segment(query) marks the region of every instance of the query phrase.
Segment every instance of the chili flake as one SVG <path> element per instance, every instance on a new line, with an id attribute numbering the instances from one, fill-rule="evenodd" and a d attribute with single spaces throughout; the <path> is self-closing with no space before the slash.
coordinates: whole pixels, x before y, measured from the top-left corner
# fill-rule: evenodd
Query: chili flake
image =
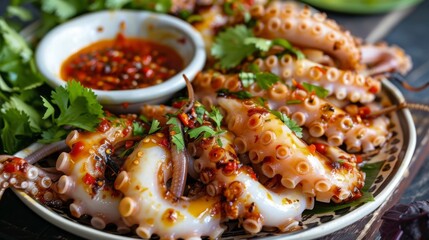
<path id="1" fill-rule="evenodd" d="M 103 40 L 90 45 L 82 49 L 68 58 L 63 64 L 61 70 L 61 76 L 65 81 L 76 80 L 80 82 L 83 86 L 100 90 L 120 90 L 144 88 L 161 83 L 173 76 L 183 68 L 183 61 L 177 52 L 173 49 L 165 45 L 142 39 L 136 38 L 125 38 L 121 33 L 115 39 Z"/>

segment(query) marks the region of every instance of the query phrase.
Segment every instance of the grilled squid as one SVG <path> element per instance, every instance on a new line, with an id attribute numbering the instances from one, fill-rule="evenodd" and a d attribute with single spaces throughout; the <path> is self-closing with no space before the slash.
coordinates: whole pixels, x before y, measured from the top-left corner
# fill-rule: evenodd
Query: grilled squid
<path id="1" fill-rule="evenodd" d="M 308 129 L 311 136 L 316 137 L 320 137 L 325 136 L 328 140 L 329 144 L 333 146 L 340 146 L 344 144 L 349 152 L 367 152 L 383 145 L 388 137 L 389 134 L 388 129 L 389 119 L 384 116 L 380 116 L 374 119 L 366 119 L 362 116 L 358 115 L 359 107 L 355 106 L 356 113 L 351 114 L 331 103 L 326 99 L 319 98 L 318 96 L 301 88 L 291 90 L 283 83 L 278 82 L 274 84 L 267 89 L 260 88 L 257 83 L 250 84 L 248 87 L 244 87 L 237 74 L 224 75 L 219 73 L 207 72 L 203 72 L 198 75 L 193 83 L 197 92 L 196 97 L 206 106 L 217 105 L 216 92 L 220 89 L 228 89 L 232 92 L 241 91 L 247 91 L 255 97 L 261 97 L 266 100 L 266 104 L 269 109 L 277 110 L 285 114 L 292 119 L 300 126 L 304 126 Z M 364 106 L 362 109 L 369 108 Z"/>
<path id="2" fill-rule="evenodd" d="M 143 238 L 150 238 L 153 234 L 157 234 L 161 239 L 177 239 L 181 238 L 185 239 L 198 238 L 205 236 L 212 238 L 218 238 L 226 228 L 220 225 L 221 218 L 220 213 L 220 197 L 211 197 L 206 194 L 192 198 L 183 198 L 177 199 L 167 188 L 167 180 L 172 176 L 171 167 L 171 154 L 165 143 L 167 139 L 165 135 L 161 133 L 148 136 L 141 141 L 132 154 L 128 157 L 123 166 L 123 170 L 118 176 L 115 182 L 115 188 L 121 191 L 125 195 L 119 205 L 119 211 L 125 222 L 130 226 L 137 224 L 136 233 Z"/>
<path id="3" fill-rule="evenodd" d="M 340 165 L 341 159 L 329 159 L 319 154 L 300 139 L 282 122 L 274 115 L 264 108 L 258 106 L 250 100 L 244 101 L 228 98 L 218 98 L 218 104 L 227 111 L 226 122 L 229 130 L 238 136 L 234 141 L 239 153 L 243 153 L 247 154 L 251 162 L 259 165 L 263 174 L 270 178 L 281 175 L 281 182 L 283 186 L 293 189 L 298 186 L 298 184 L 302 185 L 303 192 L 311 196 L 315 196 L 317 201 L 328 202 L 332 199 L 335 203 L 350 200 L 361 195 L 360 190 L 363 186 L 364 182 L 364 174 L 358 170 L 356 164 Z"/>
<path id="4" fill-rule="evenodd" d="M 312 198 L 308 198 L 297 189 L 293 190 L 282 188 L 269 190 L 257 180 L 256 176 L 251 167 L 242 164 L 238 159 L 234 147 L 234 135 L 228 131 L 217 137 L 221 141 L 216 141 L 215 137 L 207 138 L 191 143 L 189 148 L 191 154 L 195 159 L 194 166 L 195 170 L 199 173 L 200 181 L 206 184 L 206 191 L 211 196 L 221 196 L 225 199 L 222 203 L 222 209 L 226 219 L 239 219 L 244 229 L 251 234 L 255 234 L 261 231 L 262 227 L 275 227 L 284 232 L 295 231 L 298 226 L 301 214 L 306 207 L 313 208 L 307 203 L 312 203 Z"/>
<path id="5" fill-rule="evenodd" d="M 289 83 L 293 79 L 300 83 L 305 82 L 316 85 L 321 86 L 329 91 L 329 94 L 340 100 L 348 100 L 352 102 L 357 102 L 366 103 L 371 102 L 375 99 L 375 95 L 381 91 L 381 82 L 369 76 L 365 76 L 353 71 L 343 70 L 333 67 L 329 67 L 318 64 L 305 59 L 299 59 L 287 54 L 280 57 L 272 55 L 264 59 L 257 59 L 254 63 L 259 67 L 261 71 L 265 71 L 273 73 L 280 77 L 284 82 Z"/>
<path id="6" fill-rule="evenodd" d="M 110 121 L 106 119 L 102 121 L 95 132 L 79 132 L 75 130 L 70 133 L 66 139 L 66 143 L 71 149 L 70 153 L 63 152 L 58 158 L 56 165 L 57 169 L 65 174 L 59 180 L 56 185 L 57 191 L 66 198 L 73 199 L 73 203 L 69 206 L 71 214 L 78 219 L 85 214 L 91 216 L 91 224 L 98 229 L 104 229 L 108 223 L 113 223 L 117 225 L 119 232 L 125 232 L 130 230 L 125 225 L 122 220 L 118 210 L 119 203 L 122 198 L 122 194 L 113 188 L 113 182 L 105 174 L 108 169 L 113 167 L 109 165 L 116 146 L 122 142 L 133 139 L 132 132 L 132 119 L 122 119 L 118 118 Z"/>
<path id="7" fill-rule="evenodd" d="M 0 200 L 6 188 L 12 187 L 23 191 L 41 203 L 48 204 L 52 201 L 58 199 L 57 194 L 51 189 L 52 181 L 55 177 L 39 168 L 28 163 L 25 159 L 13 156 L 1 155 L 0 158 Z"/>

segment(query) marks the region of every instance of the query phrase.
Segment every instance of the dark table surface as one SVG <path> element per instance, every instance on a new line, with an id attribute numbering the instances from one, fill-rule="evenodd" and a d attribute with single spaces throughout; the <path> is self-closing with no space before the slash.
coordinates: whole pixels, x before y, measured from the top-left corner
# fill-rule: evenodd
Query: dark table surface
<path id="1" fill-rule="evenodd" d="M 425 1 L 415 7 L 391 12 L 386 14 L 368 15 L 348 15 L 336 13 L 328 13 L 328 15 L 349 30 L 355 35 L 372 42 L 381 40 L 401 46 L 412 57 L 414 67 L 407 77 L 409 84 L 417 86 L 429 81 L 429 1 Z M 429 113 L 411 110 L 417 132 L 417 144 L 410 168 L 403 180 L 385 203 L 373 213 L 365 217 L 361 220 L 343 229 L 324 237 L 323 239 L 380 239 L 378 229 L 381 223 L 380 216 L 388 209 L 398 202 L 405 203 L 421 200 L 429 200 L 429 149 L 428 145 L 429 129 Z M 20 201 L 11 190 L 7 190 L 1 200 L 0 207 L 0 239 L 60 239 L 75 240 L 81 238 L 54 226 L 35 214 Z M 429 104 L 429 90 L 417 93 L 407 91 L 398 86 L 408 102 Z M 5 0 L 0 0 L 0 17 L 7 5 Z"/>

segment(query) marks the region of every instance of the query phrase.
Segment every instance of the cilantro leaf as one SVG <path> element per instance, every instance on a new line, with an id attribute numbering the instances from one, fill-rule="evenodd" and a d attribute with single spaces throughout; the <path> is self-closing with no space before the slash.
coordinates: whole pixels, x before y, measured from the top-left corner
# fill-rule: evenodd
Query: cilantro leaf
<path id="1" fill-rule="evenodd" d="M 209 118 L 213 120 L 216 124 L 216 128 L 219 130 L 221 126 L 221 121 L 222 123 L 223 116 L 220 112 L 219 109 L 214 106 L 212 106 L 212 111 L 208 114 Z"/>
<path id="2" fill-rule="evenodd" d="M 239 25 L 227 29 L 223 32 L 219 33 L 215 39 L 215 42 L 211 49 L 211 54 L 216 58 L 220 60 L 220 66 L 227 69 L 232 68 L 240 64 L 242 60 L 251 55 L 258 49 L 252 44 L 245 44 L 246 38 L 253 37 L 252 31 L 243 25 Z"/>
<path id="3" fill-rule="evenodd" d="M 262 38 L 253 37 L 249 37 L 244 40 L 245 45 L 246 44 L 249 45 L 253 44 L 255 47 L 257 49 L 264 52 L 268 51 L 272 46 L 273 45 L 271 40 L 264 39 Z"/>
<path id="4" fill-rule="evenodd" d="M 239 75 L 239 77 L 243 86 L 244 87 L 246 88 L 253 84 L 255 82 L 256 76 L 254 73 L 248 72 L 240 72 Z"/>
<path id="5" fill-rule="evenodd" d="M 287 51 L 293 54 L 299 59 L 304 59 L 305 57 L 305 55 L 300 51 L 292 46 L 287 40 L 278 38 L 280 39 L 276 39 L 272 40 L 272 45 L 280 46 L 284 48 Z"/>
<path id="6" fill-rule="evenodd" d="M 272 86 L 276 82 L 280 81 L 280 78 L 276 75 L 272 73 L 264 72 L 250 73 L 252 72 L 241 72 L 240 74 L 239 72 L 239 77 L 244 87 L 248 87 L 255 82 L 257 83 L 259 87 L 265 90 L 266 90 Z"/>
<path id="7" fill-rule="evenodd" d="M 170 125 L 170 130 L 171 142 L 176 146 L 177 150 L 177 151 L 181 151 L 185 148 L 185 144 L 182 130 L 179 124 L 179 121 L 177 117 L 171 117 L 167 122 L 168 125 Z"/>
<path id="8" fill-rule="evenodd" d="M 160 122 L 158 120 L 154 119 L 151 124 L 150 130 L 149 130 L 148 134 L 152 134 L 159 130 L 160 129 L 159 124 L 160 126 Z"/>
<path id="9" fill-rule="evenodd" d="M 43 119 L 47 119 L 48 117 L 52 115 L 53 116 L 55 112 L 55 110 L 51 103 L 42 96 L 43 106 L 47 107 L 46 108 L 46 111 L 43 117 Z"/>
<path id="10" fill-rule="evenodd" d="M 133 136 L 144 136 L 144 134 L 145 130 L 141 124 L 137 122 L 133 122 L 132 124 L 133 132 Z"/>
<path id="11" fill-rule="evenodd" d="M 84 88 L 81 84 L 75 81 L 67 82 L 67 87 L 58 87 L 51 93 L 51 103 L 44 99 L 44 106 L 47 108 L 44 117 L 48 117 L 52 115 L 54 124 L 59 132 L 62 126 L 71 126 L 90 131 L 94 130 L 96 126 L 104 115 L 102 107 L 98 102 L 95 95 L 91 89 Z M 44 135 L 45 141 L 49 141 L 49 137 L 56 136 L 61 133 L 49 132 Z M 58 116 L 54 115 L 55 111 L 52 106 L 58 107 L 59 111 Z"/>
<path id="12" fill-rule="evenodd" d="M 15 96 L 11 96 L 9 100 L 5 103 L 4 103 L 2 107 L 2 111 L 4 111 L 8 109 L 15 109 L 26 114 L 28 117 L 28 119 L 30 126 L 33 130 L 33 132 L 38 132 L 41 130 L 40 127 L 42 119 L 42 118 L 38 111 L 32 106 L 20 99 L 18 96 L 14 95 Z"/>
<path id="13" fill-rule="evenodd" d="M 265 90 L 269 88 L 275 83 L 281 80 L 280 79 L 276 74 L 265 72 L 263 73 L 256 73 L 256 77 L 255 79 L 259 87 L 260 87 Z"/>
<path id="14" fill-rule="evenodd" d="M 195 110 L 197 117 L 196 119 L 198 123 L 202 124 L 203 122 L 204 115 L 206 112 L 205 108 L 202 106 L 197 106 L 196 105 Z"/>
<path id="15" fill-rule="evenodd" d="M 94 93 L 89 89 L 85 88 L 79 83 L 75 81 L 71 81 L 67 83 L 67 88 L 59 87 L 52 93 L 52 102 L 58 106 L 60 110 L 60 115 L 55 120 L 58 126 L 63 126 L 68 125 L 80 128 L 89 131 L 93 130 L 103 116 L 102 106 L 98 102 Z"/>
<path id="16" fill-rule="evenodd" d="M 210 127 L 205 125 L 204 125 L 190 130 L 189 129 L 188 133 L 190 137 L 195 139 L 197 138 L 203 133 L 202 137 L 207 138 L 217 135 L 217 132 Z"/>
<path id="17" fill-rule="evenodd" d="M 326 89 L 322 87 L 311 84 L 304 82 L 303 81 L 302 85 L 306 91 L 310 93 L 313 92 L 320 98 L 324 98 L 328 96 L 329 95 L 329 91 Z"/>
<path id="18" fill-rule="evenodd" d="M 41 3 L 41 7 L 44 12 L 52 14 L 58 17 L 60 21 L 64 21 L 76 15 L 79 11 L 74 1 L 66 0 L 42 0 Z"/>
<path id="19" fill-rule="evenodd" d="M 3 126 L 1 130 L 1 140 L 3 149 L 6 153 L 13 154 L 19 150 L 23 146 L 31 143 L 31 139 L 34 133 L 30 125 L 30 119 L 28 115 L 23 112 L 18 110 L 19 109 L 11 108 L 4 111 L 0 114 L 3 121 Z"/>
<path id="20" fill-rule="evenodd" d="M 288 117 L 288 116 L 281 112 L 273 110 L 271 110 L 271 113 L 281 120 L 290 130 L 294 132 L 297 137 L 302 138 L 302 128 L 293 120 Z"/>

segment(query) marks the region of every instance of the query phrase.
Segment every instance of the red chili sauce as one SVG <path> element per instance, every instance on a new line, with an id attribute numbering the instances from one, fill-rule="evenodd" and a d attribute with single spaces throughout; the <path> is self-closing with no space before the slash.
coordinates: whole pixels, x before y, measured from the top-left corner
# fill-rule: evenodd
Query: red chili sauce
<path id="1" fill-rule="evenodd" d="M 69 57 L 63 64 L 61 68 L 61 78 L 67 81 L 72 80 L 78 80 L 82 85 L 93 89 L 106 90 L 122 90 L 143 88 L 161 83 L 174 75 L 179 71 L 183 69 L 183 61 L 177 52 L 170 47 L 146 40 L 138 38 L 125 38 L 122 34 L 118 34 L 118 36 L 114 39 L 99 41 L 84 48 Z"/>

